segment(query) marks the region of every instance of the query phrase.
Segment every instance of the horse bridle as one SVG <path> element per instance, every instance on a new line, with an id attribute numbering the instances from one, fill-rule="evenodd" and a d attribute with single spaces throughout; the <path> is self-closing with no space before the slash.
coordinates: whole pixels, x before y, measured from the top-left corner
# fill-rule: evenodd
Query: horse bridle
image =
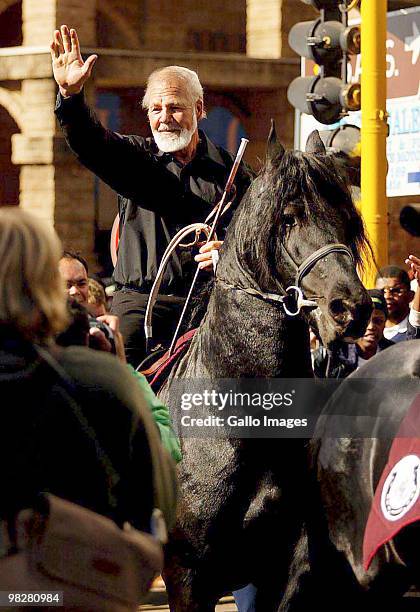
<path id="1" fill-rule="evenodd" d="M 323 246 L 307 257 L 301 264 L 297 264 L 283 244 L 283 249 L 295 271 L 295 283 L 284 289 L 281 286 L 282 295 L 263 292 L 253 288 L 244 288 L 232 284 L 217 276 L 216 280 L 223 283 L 228 288 L 238 290 L 267 301 L 277 302 L 281 304 L 286 314 L 291 317 L 298 316 L 303 308 L 314 309 L 318 307 L 318 303 L 312 299 L 306 299 L 303 290 L 300 286 L 304 278 L 314 267 L 323 258 L 332 253 L 341 253 L 349 256 L 354 264 L 354 257 L 351 251 L 346 245 L 339 243 L 334 243 Z M 287 303 L 294 295 L 296 306 L 295 311 L 289 309 Z"/>

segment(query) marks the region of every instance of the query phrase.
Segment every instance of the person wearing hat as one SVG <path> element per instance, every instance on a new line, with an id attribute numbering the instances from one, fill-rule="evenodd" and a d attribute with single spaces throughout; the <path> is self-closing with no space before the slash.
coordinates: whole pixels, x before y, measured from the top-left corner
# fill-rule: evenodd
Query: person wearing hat
<path id="1" fill-rule="evenodd" d="M 390 265 L 380 269 L 376 278 L 376 288 L 382 291 L 386 301 L 388 312 L 388 316 L 384 332 L 386 338 L 396 343 L 407 340 L 408 321 L 410 310 L 410 304 L 414 297 L 414 293 L 411 289 L 409 276 L 406 270 L 396 265 Z"/>
<path id="2" fill-rule="evenodd" d="M 372 300 L 373 310 L 367 327 L 364 335 L 353 344 L 341 343 L 336 349 L 332 350 L 321 347 L 313 352 L 313 365 L 315 376 L 321 378 L 344 378 L 360 367 L 378 352 L 385 349 L 394 344 L 391 340 L 387 340 L 383 334 L 388 314 L 387 304 L 382 291 L 378 289 L 367 290 Z"/>
<path id="3" fill-rule="evenodd" d="M 371 358 L 378 352 L 393 345 L 394 342 L 384 337 L 385 324 L 388 317 L 388 310 L 386 301 L 383 292 L 377 289 L 372 289 L 368 291 L 372 300 L 373 305 L 373 309 L 370 320 L 364 335 L 356 341 L 358 357 L 358 368 L 365 361 Z"/>

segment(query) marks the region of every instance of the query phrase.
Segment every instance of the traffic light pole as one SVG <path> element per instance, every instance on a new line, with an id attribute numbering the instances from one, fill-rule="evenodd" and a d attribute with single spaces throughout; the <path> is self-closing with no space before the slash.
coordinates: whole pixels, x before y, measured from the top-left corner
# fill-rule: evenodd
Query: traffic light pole
<path id="1" fill-rule="evenodd" d="M 362 91 L 361 174 L 362 213 L 372 245 L 377 266 L 382 267 L 388 263 L 388 207 L 386 193 L 386 181 L 387 165 L 386 152 L 387 124 L 386 101 L 386 43 L 387 21 L 387 0 L 363 0 L 361 4 L 362 38 Z M 376 269 L 374 265 L 368 264 L 364 279 L 366 287 L 374 287 Z"/>

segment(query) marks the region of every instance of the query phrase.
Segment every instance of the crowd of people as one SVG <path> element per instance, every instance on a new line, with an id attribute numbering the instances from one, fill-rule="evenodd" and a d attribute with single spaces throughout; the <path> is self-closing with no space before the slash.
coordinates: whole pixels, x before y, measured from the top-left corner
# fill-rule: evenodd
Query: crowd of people
<path id="1" fill-rule="evenodd" d="M 388 348 L 398 342 L 414 339 L 420 339 L 420 259 L 412 254 L 406 260 L 408 271 L 398 266 L 386 266 L 378 271 L 376 279 L 376 288 L 369 290 L 373 306 L 372 314 L 364 335 L 353 344 L 342 343 L 331 349 L 320 346 L 312 351 L 314 375 L 321 378 L 345 378 L 378 352 Z M 411 288 L 411 282 L 416 287 L 414 292 Z"/>
<path id="2" fill-rule="evenodd" d="M 156 508 L 162 513 L 168 527 L 174 524 L 177 486 L 174 464 L 161 442 L 168 430 L 168 416 L 150 395 L 146 396 L 142 389 L 143 382 L 132 375 L 123 359 L 109 354 L 110 345 L 102 331 L 92 327 L 83 305 L 88 295 L 88 282 L 83 264 L 62 253 L 60 242 L 52 229 L 19 208 L 2 208 L 0 212 L 0 256 L 2 261 L 0 291 L 0 377 L 4 410 L 2 414 L 3 440 L 0 448 L 3 492 L 0 508 L 1 544 L 0 569 L 0 586 L 5 589 L 12 586 L 1 583 L 7 575 L 8 561 L 13 562 L 18 547 L 20 510 L 36 506 L 40 492 L 46 492 L 110 519 L 122 528 L 126 524 L 143 533 L 153 533 L 153 516 Z M 86 348 L 90 336 L 96 339 L 99 333 L 103 334 L 102 342 L 93 351 Z M 70 294 L 77 294 L 79 301 L 66 302 L 65 280 Z M 114 323 L 114 337 L 118 345 L 118 328 Z M 74 283 L 69 277 L 70 266 L 75 272 Z"/>
<path id="3" fill-rule="evenodd" d="M 161 509 L 168 527 L 174 524 L 176 505 L 176 485 L 175 464 L 182 459 L 179 443 L 173 432 L 169 412 L 152 391 L 146 379 L 135 369 L 144 355 L 143 323 L 146 303 L 163 252 L 176 232 L 183 226 L 206 218 L 222 193 L 233 162 L 231 155 L 211 142 L 198 128 L 198 122 L 205 114 L 202 87 L 194 71 L 175 66 L 160 69 L 150 75 L 143 101 L 154 137 L 148 139 L 118 134 L 104 128 L 84 100 L 83 89 L 97 59 L 94 55 L 83 61 L 76 32 L 63 26 L 55 32 L 51 48 L 54 75 L 59 88 L 56 113 L 67 140 L 78 159 L 118 193 L 121 237 L 114 279 L 117 287 L 111 306 L 101 283 L 90 277 L 87 263 L 80 254 L 63 249 L 54 232 L 21 209 L 0 209 L 0 373 L 4 404 L 19 408 L 3 412 L 5 439 L 1 447 L 4 491 L 8 491 L 0 506 L 0 521 L 10 525 L 20 510 L 33 502 L 39 491 L 47 491 L 112 519 L 119 526 L 127 522 L 143 532 L 153 533 L 153 509 Z M 313 351 L 314 374 L 320 377 L 345 378 L 377 353 L 399 342 L 420 337 L 420 258 L 410 255 L 406 261 L 408 270 L 393 265 L 379 270 L 375 287 L 369 291 L 374 309 L 364 336 L 355 342 L 330 349 L 321 346 Z M 157 342 L 168 344 L 196 266 L 211 271 L 211 250 L 219 249 L 223 241 L 215 239 L 202 247 L 194 257 L 190 249 L 174 257 L 165 276 L 155 315 Z M 69 383 L 56 374 L 62 370 L 69 379 L 78 405 L 97 441 L 118 471 L 118 483 L 114 486 L 104 474 L 96 448 L 73 414 L 67 396 Z M 237 176 L 234 208 L 249 185 L 253 174 L 243 163 Z M 255 590 L 252 585 L 235 595 L 241 612 L 252 612 Z M 42 346 L 59 366 L 56 372 L 37 349 Z M 220 227 L 222 238 L 232 214 L 231 209 Z M 110 493 L 117 499 L 114 505 L 109 504 Z M 411 289 L 411 281 L 417 281 L 415 292 Z"/>

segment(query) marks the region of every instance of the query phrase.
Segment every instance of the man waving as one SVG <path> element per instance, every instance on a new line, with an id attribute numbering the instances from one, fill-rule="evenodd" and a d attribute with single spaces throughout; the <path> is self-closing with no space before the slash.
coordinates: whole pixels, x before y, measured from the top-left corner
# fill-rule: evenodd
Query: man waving
<path id="1" fill-rule="evenodd" d="M 84 100 L 83 87 L 91 75 L 97 56 L 92 55 L 83 61 L 76 31 L 64 25 L 55 32 L 51 47 L 54 77 L 59 87 L 56 113 L 69 145 L 81 162 L 117 192 L 120 220 L 120 243 L 114 279 L 119 289 L 115 295 L 112 312 L 120 316 L 122 332 L 125 338 L 127 357 L 132 364 L 137 366 L 144 353 L 143 319 L 148 296 L 164 251 L 171 239 L 180 228 L 194 222 L 203 221 L 220 198 L 233 162 L 231 155 L 220 147 L 214 145 L 198 127 L 198 123 L 205 113 L 202 87 L 196 73 L 184 67 L 170 66 L 155 71 L 149 76 L 142 106 L 147 112 L 153 138 L 144 138 L 135 135 L 125 136 L 104 128 Z M 161 287 L 162 294 L 157 304 L 154 325 L 158 342 L 167 342 L 176 323 L 176 315 L 182 305 L 195 269 L 193 256 L 190 249 L 172 257 Z M 236 180 L 237 204 L 250 184 L 250 173 L 241 165 Z M 221 240 L 205 245 L 195 259 L 203 268 L 211 265 L 210 250 L 221 246 Z M 226 215 L 218 232 L 221 238 L 232 215 Z"/>

